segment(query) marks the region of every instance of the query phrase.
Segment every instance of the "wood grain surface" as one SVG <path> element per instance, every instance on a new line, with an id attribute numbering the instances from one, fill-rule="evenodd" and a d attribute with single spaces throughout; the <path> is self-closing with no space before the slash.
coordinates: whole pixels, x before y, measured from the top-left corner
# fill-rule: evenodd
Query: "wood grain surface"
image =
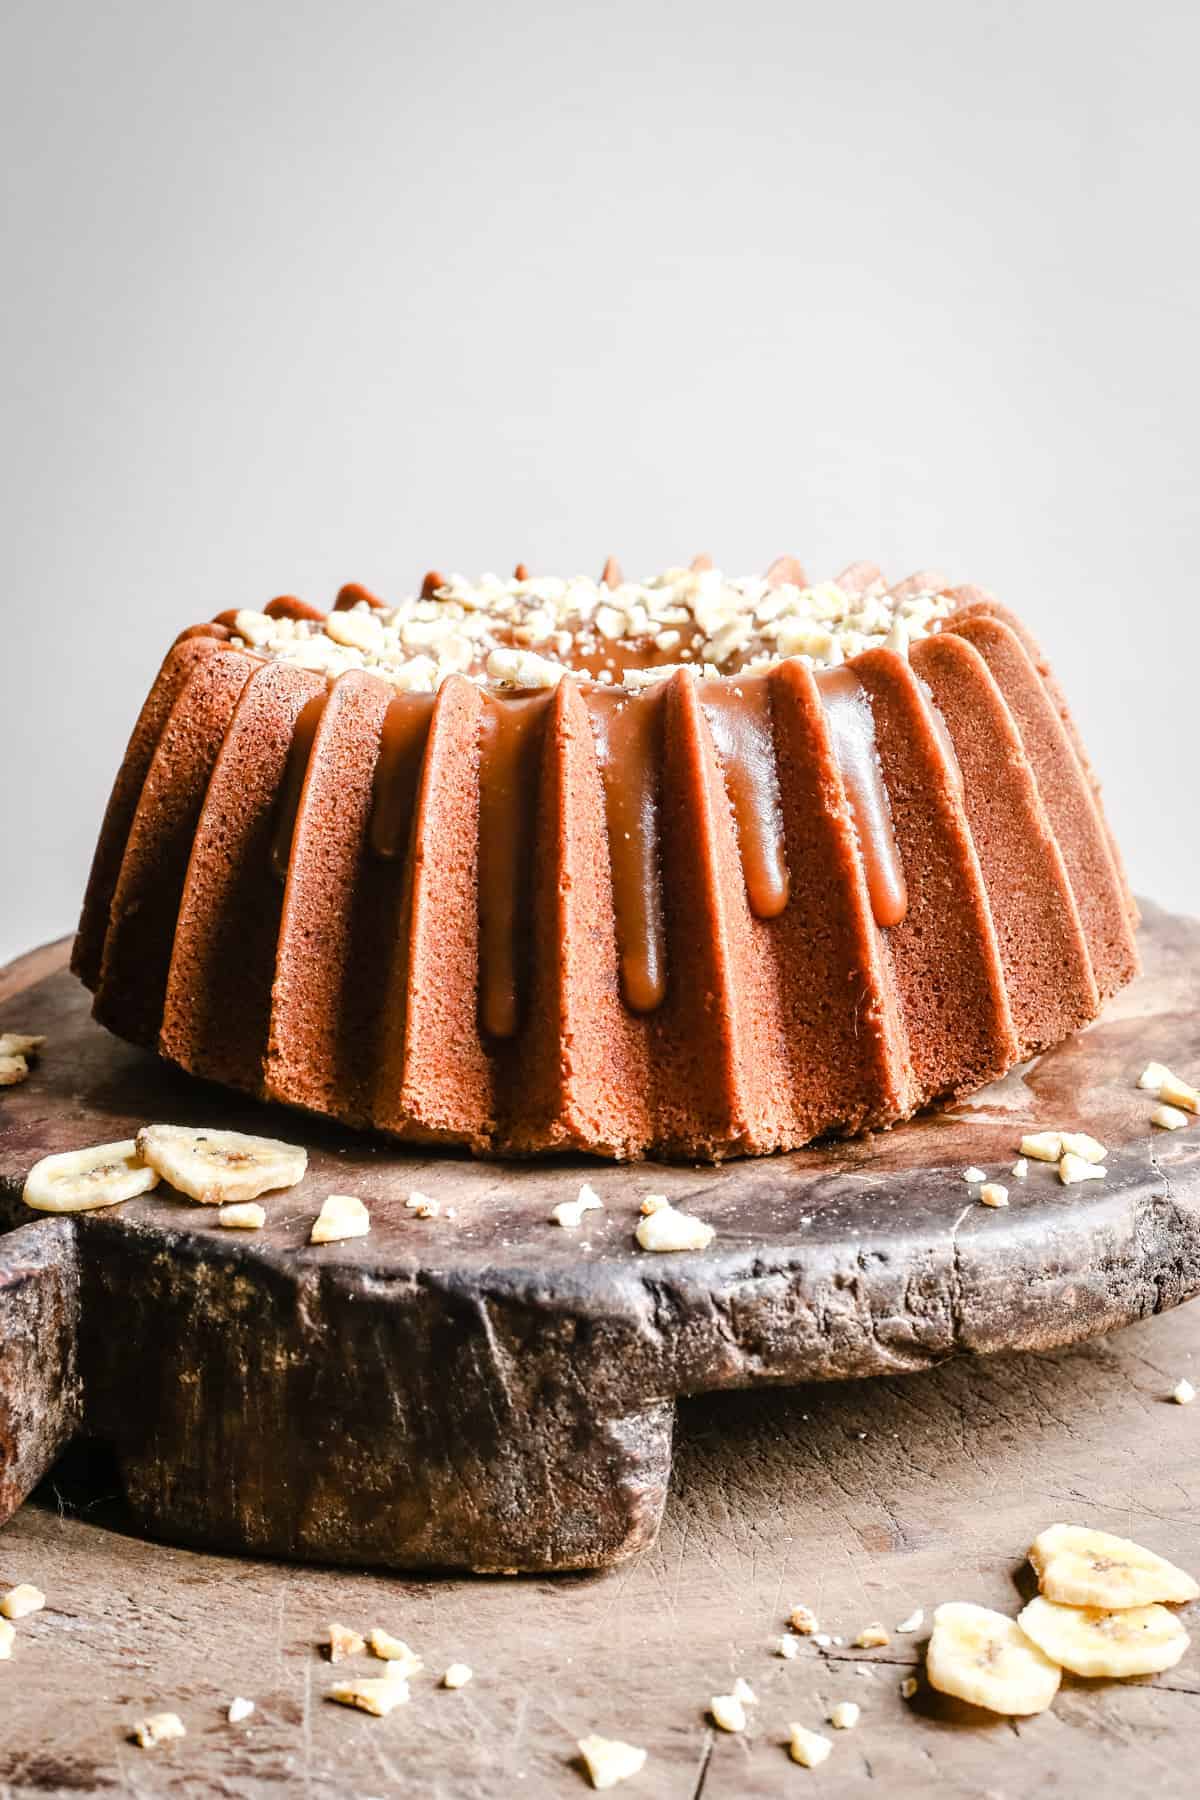
<path id="1" fill-rule="evenodd" d="M 661 1535 L 606 1576 L 422 1578 L 233 1558 L 155 1544 L 138 1537 L 113 1464 L 99 1451 L 75 1450 L 0 1532 L 0 1585 L 29 1580 L 46 1589 L 47 1610 L 21 1623 L 13 1659 L 0 1665 L 0 1800 L 87 1794 L 357 1797 L 409 1795 L 448 1800 L 584 1794 L 574 1739 L 594 1729 L 648 1748 L 647 1768 L 620 1794 L 710 1800 L 790 1794 L 971 1796 L 1194 1796 L 1200 1745 L 1200 1606 L 1186 1609 L 1194 1646 L 1174 1672 L 1121 1684 L 1066 1679 L 1051 1713 L 1020 1723 L 990 1718 L 920 1689 L 905 1702 L 899 1682 L 920 1669 L 924 1631 L 868 1653 L 849 1647 L 860 1626 L 961 1597 L 1015 1611 L 1030 1588 L 1023 1550 L 1039 1528 L 1065 1518 L 1132 1535 L 1200 1574 L 1200 1405 L 1180 1409 L 1166 1397 L 1182 1374 L 1200 1386 L 1200 1308 L 1188 1306 L 1070 1349 L 962 1357 L 922 1372 L 685 1399 L 681 1404 Z M 317 1647 L 332 1617 L 363 1629 L 379 1623 L 411 1642 L 428 1663 L 408 1706 L 379 1721 L 330 1705 L 322 1696 L 335 1677 Z M 791 1719 L 814 1726 L 840 1698 L 857 1699 L 864 1716 L 820 1772 L 796 1769 L 783 1749 Z M 742 1673 L 761 1695 L 744 1739 L 715 1733 L 704 1707 Z M 842 1644 L 803 1643 L 795 1662 L 771 1654 L 790 1607 L 803 1600 Z M 143 1753 L 127 1740 L 135 1721 L 162 1707 L 180 1711 L 190 1735 L 172 1747 Z M 435 1675 L 460 1658 L 475 1667 L 475 1682 L 457 1694 L 437 1689 Z M 235 1692 L 257 1701 L 254 1717 L 232 1728 L 223 1714 Z"/>
<path id="2" fill-rule="evenodd" d="M 1200 1606 L 1187 1609 L 1194 1645 L 1170 1674 L 1119 1684 L 1067 1678 L 1050 1714 L 1013 1724 L 938 1698 L 925 1687 L 905 1702 L 899 1682 L 920 1666 L 924 1632 L 868 1653 L 848 1647 L 862 1625 L 961 1597 L 1015 1612 L 1028 1588 L 1022 1553 L 1037 1529 L 1064 1517 L 1132 1535 L 1200 1574 L 1200 1405 L 1180 1409 L 1165 1398 L 1182 1373 L 1200 1385 L 1200 1307 L 1190 1306 L 1073 1350 L 958 1360 L 919 1375 L 705 1398 L 683 1404 L 665 1522 L 657 1542 L 610 1575 L 545 1578 L 406 1578 L 220 1557 L 138 1541 L 105 1468 L 62 1471 L 0 1531 L 0 1583 L 32 1579 L 48 1593 L 47 1611 L 21 1624 L 13 1661 L 0 1665 L 0 1800 L 99 1794 L 323 1800 L 502 1800 L 580 1796 L 589 1791 L 573 1760 L 576 1739 L 594 1729 L 647 1747 L 645 1772 L 615 1792 L 632 1800 L 737 1800 L 809 1794 L 859 1800 L 878 1795 L 991 1800 L 1189 1800 L 1200 1753 Z M 391 1629 L 418 1649 L 431 1673 L 414 1681 L 412 1702 L 383 1721 L 346 1711 L 322 1698 L 335 1676 L 317 1648 L 330 1619 Z M 848 1696 L 863 1706 L 862 1721 L 817 1773 L 795 1768 L 783 1747 L 792 1719 L 817 1727 L 831 1704 Z M 761 1696 L 744 1740 L 713 1733 L 703 1710 L 742 1673 Z M 792 1663 L 771 1654 L 790 1605 L 804 1600 L 845 1646 L 804 1644 Z M 180 1711 L 190 1735 L 172 1747 L 143 1753 L 126 1740 L 136 1720 L 163 1707 Z M 476 1670 L 473 1684 L 455 1694 L 434 1686 L 444 1666 L 462 1658 Z M 231 1728 L 223 1713 L 235 1693 L 257 1701 L 248 1724 Z"/>
<path id="3" fill-rule="evenodd" d="M 917 1371 L 956 1353 L 1055 1347 L 1169 1308 L 1200 1288 L 1200 1132 L 1156 1133 L 1135 1075 L 1152 1056 L 1192 1070 L 1200 1059 L 1200 926 L 1149 907 L 1142 942 L 1147 972 L 1095 1026 L 973 1099 L 870 1139 L 708 1168 L 586 1161 L 487 1162 L 414 1150 L 230 1096 L 114 1039 L 88 1018 L 86 994 L 67 973 L 46 974 L 0 1005 L 0 1026 L 46 1032 L 46 1051 L 28 1083 L 6 1092 L 0 1117 L 0 1228 L 29 1220 L 19 1195 L 29 1165 L 48 1152 L 128 1138 L 151 1119 L 273 1132 L 306 1142 L 310 1169 L 301 1185 L 269 1199 L 266 1229 L 240 1234 L 168 1188 L 67 1222 L 25 1223 L 15 1331 L 77 1289 L 84 1432 L 116 1451 L 127 1500 L 146 1533 L 213 1548 L 407 1568 L 558 1570 L 612 1565 L 644 1549 L 659 1526 L 669 1478 L 676 1398 L 714 1390 Z M 1004 1212 L 983 1208 L 962 1174 L 970 1164 L 1004 1175 L 1024 1130 L 1084 1126 L 1108 1145 L 1104 1181 L 1064 1189 L 1053 1167 L 1034 1163 Z M 635 1245 L 639 1202 L 659 1191 L 711 1220 L 717 1236 L 706 1251 L 655 1257 Z M 312 1219 L 329 1191 L 357 1193 L 371 1205 L 371 1236 L 315 1249 L 307 1242 Z M 37 1418 L 47 1371 L 34 1360 L 0 1356 L 0 1417 Z M 549 1212 L 588 1179 L 605 1203 L 574 1233 L 549 1222 Z M 10 1504 L 43 1472 L 28 1441 L 0 1451 Z M 441 1202 L 442 1216 L 422 1221 L 404 1204 L 416 1189 Z"/>

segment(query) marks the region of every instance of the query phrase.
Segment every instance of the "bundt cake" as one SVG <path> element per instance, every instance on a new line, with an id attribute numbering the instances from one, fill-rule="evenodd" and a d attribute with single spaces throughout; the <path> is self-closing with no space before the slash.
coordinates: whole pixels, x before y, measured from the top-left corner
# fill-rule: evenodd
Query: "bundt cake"
<path id="1" fill-rule="evenodd" d="M 891 588 L 865 563 L 817 586 L 787 557 L 756 579 L 726 579 L 705 559 L 639 584 L 608 562 L 600 581 L 428 575 L 420 593 L 392 607 L 349 585 L 328 616 L 291 597 L 187 629 L 171 648 L 141 712 L 108 803 L 73 958 L 102 1024 L 198 1076 L 401 1139 L 522 1155 L 563 1149 L 712 1158 L 798 1147 L 820 1135 L 891 1125 L 936 1098 L 969 1092 L 1084 1025 L 1137 970 L 1136 915 L 1091 770 L 1062 695 L 1034 641 L 989 595 L 922 572 Z"/>

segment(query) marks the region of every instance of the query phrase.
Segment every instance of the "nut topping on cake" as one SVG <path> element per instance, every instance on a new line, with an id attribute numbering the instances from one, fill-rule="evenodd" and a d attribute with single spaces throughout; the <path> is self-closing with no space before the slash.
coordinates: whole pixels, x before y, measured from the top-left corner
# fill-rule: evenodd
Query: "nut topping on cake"
<path id="1" fill-rule="evenodd" d="M 507 689 L 551 689 L 567 671 L 635 691 L 685 669 L 711 677 L 759 668 L 796 655 L 816 667 L 836 666 L 864 649 L 885 646 L 905 656 L 911 643 L 935 630 L 953 607 L 951 596 L 914 578 L 889 593 L 880 577 L 844 588 L 834 581 L 811 585 L 796 558 L 785 555 L 762 576 L 728 578 L 704 558 L 634 583 L 610 557 L 599 578 L 531 578 L 521 564 L 511 580 L 488 574 L 475 581 L 430 571 L 419 592 L 389 607 L 360 589 L 344 588 L 328 618 L 242 609 L 234 615 L 235 642 L 252 650 L 334 678 L 352 668 L 368 668 L 403 691 L 431 692 L 455 672 Z"/>

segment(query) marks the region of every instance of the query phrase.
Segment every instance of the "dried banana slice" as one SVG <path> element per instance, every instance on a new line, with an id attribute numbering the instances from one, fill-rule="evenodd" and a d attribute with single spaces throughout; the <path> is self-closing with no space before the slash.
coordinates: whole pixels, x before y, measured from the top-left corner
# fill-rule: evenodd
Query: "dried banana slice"
<path id="1" fill-rule="evenodd" d="M 253 1200 L 264 1192 L 293 1186 L 303 1178 L 308 1163 L 305 1149 L 275 1140 L 235 1132 L 155 1124 L 139 1131 L 136 1143 L 139 1156 L 179 1192 L 203 1204 L 223 1204 Z"/>
<path id="2" fill-rule="evenodd" d="M 22 1192 L 25 1204 L 37 1210 L 58 1213 L 78 1212 L 112 1206 L 149 1191 L 157 1185 L 159 1174 L 140 1157 L 134 1139 L 52 1155 L 39 1161 L 29 1172 Z"/>
<path id="3" fill-rule="evenodd" d="M 1023 1610 L 1017 1620 L 1021 1628 L 1053 1661 L 1081 1676 L 1118 1678 L 1159 1673 L 1176 1666 L 1188 1648 L 1190 1637 L 1176 1616 L 1158 1604 L 1114 1611 L 1061 1605 L 1038 1595 Z"/>
<path id="4" fill-rule="evenodd" d="M 1038 1576 L 1043 1595 L 1060 1604 L 1112 1610 L 1145 1606 L 1156 1602 L 1183 1603 L 1200 1597 L 1200 1587 L 1192 1577 L 1154 1553 L 1131 1541 L 1104 1532 L 1068 1524 L 1056 1524 L 1041 1532 L 1029 1549 L 1029 1559 Z"/>
<path id="5" fill-rule="evenodd" d="M 1042 1712 L 1050 1706 L 1060 1685 L 1061 1669 L 1024 1633 L 1017 1622 L 991 1609 L 969 1603 L 948 1602 L 937 1607 L 927 1654 L 927 1677 L 934 1688 L 999 1714 L 1024 1716 Z"/>

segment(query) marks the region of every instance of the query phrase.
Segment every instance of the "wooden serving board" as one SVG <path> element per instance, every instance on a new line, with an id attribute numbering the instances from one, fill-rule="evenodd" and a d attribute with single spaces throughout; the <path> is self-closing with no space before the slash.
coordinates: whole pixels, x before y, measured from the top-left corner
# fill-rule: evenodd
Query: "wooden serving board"
<path id="1" fill-rule="evenodd" d="M 579 1157 L 518 1165 L 403 1149 L 200 1085 L 110 1037 L 88 1017 L 88 998 L 61 966 L 24 986 L 15 965 L 0 985 L 0 1028 L 45 1032 L 49 1043 L 29 1082 L 0 1095 L 0 1521 L 15 1508 L 74 1435 L 103 1440 L 117 1453 L 134 1516 L 146 1534 L 216 1548 L 352 1564 L 503 1571 L 606 1567 L 645 1547 L 659 1527 L 670 1470 L 676 1398 L 708 1391 L 919 1370 L 960 1352 L 1050 1348 L 1109 1331 L 1200 1292 L 1200 1131 L 1155 1130 L 1135 1077 L 1151 1058 L 1193 1073 L 1200 1062 L 1200 925 L 1148 906 L 1140 942 L 1147 972 L 1090 1030 L 970 1100 L 873 1139 L 718 1167 L 607 1164 Z M 165 1188 L 125 1206 L 64 1220 L 29 1214 L 19 1197 L 27 1167 L 52 1152 L 126 1137 L 153 1120 L 253 1129 L 308 1144 L 310 1171 L 300 1187 L 267 1199 L 268 1227 L 245 1235 Z M 1033 1164 L 1024 1184 L 1005 1177 L 1023 1131 L 1052 1127 L 1088 1130 L 1108 1146 L 1106 1181 L 1064 1189 L 1053 1168 Z M 717 1238 L 703 1254 L 647 1255 L 633 1241 L 642 1197 L 661 1192 L 716 1225 Z M 329 1191 L 360 1194 L 373 1214 L 370 1237 L 320 1248 L 307 1244 L 311 1221 Z M 586 1179 L 605 1203 L 571 1233 L 547 1218 Z M 974 1163 L 1007 1182 L 1010 1208 L 982 1208 L 961 1176 Z M 414 1188 L 441 1200 L 442 1217 L 420 1221 L 403 1203 Z"/>

